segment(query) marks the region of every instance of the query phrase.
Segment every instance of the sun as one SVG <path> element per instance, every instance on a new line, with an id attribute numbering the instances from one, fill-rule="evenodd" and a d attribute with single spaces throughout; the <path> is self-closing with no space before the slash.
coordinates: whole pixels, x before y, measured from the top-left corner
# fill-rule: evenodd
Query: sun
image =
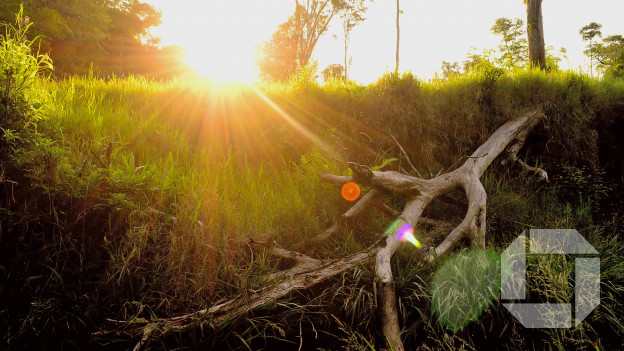
<path id="1" fill-rule="evenodd" d="M 255 65 L 257 47 L 270 38 L 280 23 L 284 22 L 294 11 L 294 2 L 282 0 L 229 0 L 225 1 L 207 0 L 146 0 L 162 10 L 162 24 L 153 30 L 153 34 L 161 36 L 163 45 L 178 45 L 186 51 L 186 58 L 184 62 L 202 76 L 212 80 L 250 82 L 256 81 L 258 74 Z"/>
<path id="2" fill-rule="evenodd" d="M 201 76 L 216 81 L 224 82 L 235 81 L 246 83 L 253 83 L 257 78 L 257 73 L 252 62 L 253 53 L 249 53 L 239 50 L 228 48 L 226 44 L 212 47 L 192 49 L 188 50 L 184 63 L 197 72 Z"/>

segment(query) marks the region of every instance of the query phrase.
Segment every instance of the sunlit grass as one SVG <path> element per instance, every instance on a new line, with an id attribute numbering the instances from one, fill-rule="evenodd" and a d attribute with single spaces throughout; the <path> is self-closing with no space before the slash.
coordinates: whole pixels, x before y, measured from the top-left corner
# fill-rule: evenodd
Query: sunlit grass
<path id="1" fill-rule="evenodd" d="M 69 154 L 67 173 L 58 176 L 62 179 L 71 179 L 77 195 L 95 204 L 103 203 L 129 217 L 123 238 L 108 238 L 111 261 L 109 280 L 138 294 L 162 293 L 163 282 L 177 282 L 169 285 L 167 295 L 190 298 L 203 303 L 250 288 L 259 288 L 250 275 L 261 276 L 267 259 L 256 260 L 247 268 L 241 260 L 249 248 L 242 246 L 246 237 L 273 237 L 286 246 L 304 241 L 321 232 L 331 220 L 331 200 L 336 201 L 339 195 L 324 197 L 332 189 L 321 185 L 316 178 L 317 171 L 341 173 L 345 166 L 324 158 L 309 158 L 302 166 L 298 165 L 301 152 L 275 137 L 290 125 L 298 126 L 292 130 L 311 145 L 319 144 L 318 137 L 290 117 L 262 93 L 245 85 L 212 85 L 207 81 L 159 83 L 140 78 L 101 80 L 75 77 L 50 86 L 50 131 L 64 148 L 75 151 Z M 158 279 L 145 283 L 138 290 L 131 281 L 152 271 Z M 333 152 L 326 147 L 321 153 L 331 156 Z"/>
<path id="2" fill-rule="evenodd" d="M 596 138 L 585 138 L 599 109 L 606 121 L 624 96 L 624 83 L 593 80 L 576 74 L 515 71 L 493 79 L 491 73 L 451 79 L 445 83 L 421 81 L 410 75 L 385 77 L 368 86 L 336 81 L 321 85 L 297 77 L 286 84 L 254 85 L 180 79 L 163 83 L 139 77 L 117 78 L 72 77 L 64 81 L 41 83 L 47 93 L 46 118 L 39 130 L 52 140 L 38 151 L 20 156 L 28 177 L 50 200 L 43 206 L 58 228 L 68 228 L 66 236 L 54 237 L 59 252 L 78 252 L 79 261 L 89 262 L 89 252 L 105 252 L 89 265 L 97 266 L 98 282 L 94 283 L 99 294 L 89 307 L 110 318 L 129 319 L 169 316 L 202 308 L 223 299 L 257 290 L 268 284 L 264 278 L 280 264 L 266 254 L 251 252 L 244 242 L 246 236 L 276 241 L 277 245 L 332 259 L 367 247 L 394 220 L 376 209 L 367 210 L 357 222 L 346 225 L 334 240 L 321 247 L 305 246 L 310 239 L 331 225 L 350 205 L 341 197 L 339 188 L 320 183 L 316 173 L 348 174 L 346 160 L 393 170 L 409 169 L 387 133 L 392 132 L 402 143 L 425 178 L 451 169 L 505 121 L 537 105 L 547 111 L 547 140 L 529 151 L 527 160 L 547 167 L 563 165 L 582 166 L 597 162 Z M 621 312 L 621 266 L 616 258 L 622 248 L 613 242 L 616 230 L 596 226 L 592 216 L 596 187 L 584 186 L 579 193 L 569 193 L 578 180 L 559 172 L 570 185 L 566 193 L 555 185 L 538 184 L 531 175 L 496 165 L 482 178 L 488 194 L 488 244 L 499 250 L 527 227 L 577 228 L 605 251 L 604 309 L 597 312 L 591 323 L 617 326 L 613 335 L 624 335 L 617 317 Z M 299 321 L 310 334 L 315 324 L 329 328 L 326 337 L 364 350 L 384 346 L 375 311 L 374 272 L 362 266 L 326 285 L 314 300 L 296 299 L 268 307 L 283 311 L 278 316 L 258 314 L 246 321 L 232 321 L 242 344 L 265 338 L 286 339 L 296 344 Z M 394 259 L 399 312 L 406 343 L 429 349 L 521 344 L 522 338 L 585 347 L 596 341 L 597 333 L 591 327 L 577 332 L 545 332 L 537 336 L 523 335 L 495 301 L 481 316 L 453 334 L 441 327 L 432 314 L 430 283 L 436 269 L 425 265 L 406 247 Z M 544 299 L 566 300 L 571 271 L 552 261 L 536 262 L 534 294 Z M 382 199 L 400 209 L 404 200 L 386 193 Z M 98 250 L 82 250 L 79 243 L 86 237 Z M 428 216 L 453 217 L 433 207 Z M 53 268 L 68 281 L 73 271 Z M 49 262 L 61 261 L 58 254 L 50 255 Z"/>

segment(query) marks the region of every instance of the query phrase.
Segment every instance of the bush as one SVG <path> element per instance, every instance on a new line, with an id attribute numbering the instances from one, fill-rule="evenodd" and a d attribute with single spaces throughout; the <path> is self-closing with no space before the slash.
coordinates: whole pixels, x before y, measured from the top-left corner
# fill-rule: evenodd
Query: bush
<path id="1" fill-rule="evenodd" d="M 404 73 L 400 75 L 394 72 L 387 72 L 374 84 L 382 94 L 387 94 L 395 99 L 399 99 L 402 101 L 408 101 L 412 100 L 417 96 L 420 84 L 421 84 L 415 76 L 410 72 Z"/>
<path id="2" fill-rule="evenodd" d="M 36 122 L 41 116 L 40 112 L 41 106 L 41 93 L 36 86 L 36 78 L 44 69 L 52 69 L 52 63 L 48 55 L 32 54 L 32 48 L 38 39 L 28 40 L 26 34 L 32 23 L 29 23 L 28 17 L 24 17 L 22 8 L 17 16 L 15 25 L 4 24 L 5 34 L 0 36 L 0 151 L 4 155 L 31 140 L 36 128 Z"/>

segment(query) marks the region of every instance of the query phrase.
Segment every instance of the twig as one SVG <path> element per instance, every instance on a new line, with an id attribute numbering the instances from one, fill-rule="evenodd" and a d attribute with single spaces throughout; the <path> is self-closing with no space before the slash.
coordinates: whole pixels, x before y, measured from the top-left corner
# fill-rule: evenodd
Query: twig
<path id="1" fill-rule="evenodd" d="M 543 169 L 539 167 L 534 167 L 527 164 L 521 159 L 520 158 L 516 158 L 516 163 L 517 163 L 525 170 L 530 171 L 528 172 L 533 172 L 539 175 L 539 179 L 549 184 L 549 180 L 547 172 Z"/>
<path id="2" fill-rule="evenodd" d="M 332 227 L 328 229 L 324 232 L 316 236 L 312 241 L 315 243 L 320 243 L 325 241 L 332 237 L 336 233 L 340 227 L 344 222 L 353 218 L 358 215 L 372 202 L 379 192 L 375 189 L 371 189 L 370 191 L 360 198 L 360 200 L 346 212 L 336 221 Z"/>
<path id="3" fill-rule="evenodd" d="M 294 261 L 295 265 L 284 271 L 276 272 L 267 276 L 265 280 L 268 281 L 280 276 L 292 276 L 299 273 L 309 271 L 320 267 L 323 263 L 323 261 L 313 258 L 298 252 L 285 250 L 281 248 L 275 247 L 275 242 L 259 241 L 249 237 L 245 241 L 254 251 L 265 251 L 274 256 L 280 258 Z"/>
<path id="4" fill-rule="evenodd" d="M 317 174 L 320 180 L 320 181 L 328 183 L 338 184 L 342 184 L 354 181 L 352 176 L 339 176 L 331 174 L 324 174 L 318 173 L 320 174 Z"/>
<path id="5" fill-rule="evenodd" d="M 399 148 L 405 158 L 413 171 L 414 171 L 419 178 L 423 178 L 422 176 L 412 163 L 409 157 L 404 149 L 398 141 L 393 135 L 391 132 L 388 132 L 390 137 L 391 137 Z"/>
<path id="6" fill-rule="evenodd" d="M 314 154 L 323 157 L 327 159 L 332 160 L 337 162 L 346 163 L 348 164 L 348 161 L 346 161 L 334 158 L 320 153 L 316 153 Z"/>
<path id="7" fill-rule="evenodd" d="M 302 312 L 302 315 L 299 321 L 299 337 L 300 341 L 298 351 L 301 351 L 303 343 L 302 326 L 302 320 L 304 316 Z"/>
<path id="8" fill-rule="evenodd" d="M 363 132 L 360 132 L 360 134 L 366 136 L 369 140 L 370 143 L 373 143 L 374 141 L 369 135 Z"/>

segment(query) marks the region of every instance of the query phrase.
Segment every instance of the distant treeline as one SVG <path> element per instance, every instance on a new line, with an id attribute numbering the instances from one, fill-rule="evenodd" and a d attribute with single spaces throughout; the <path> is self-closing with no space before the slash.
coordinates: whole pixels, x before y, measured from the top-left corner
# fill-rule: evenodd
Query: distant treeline
<path id="1" fill-rule="evenodd" d="M 91 71 L 102 76 L 136 74 L 142 74 L 159 78 L 166 78 L 188 69 L 182 62 L 185 53 L 181 47 L 175 46 L 159 47 L 159 38 L 151 35 L 149 29 L 161 23 L 161 12 L 151 5 L 135 0 L 1 0 L 0 5 L 0 22 L 14 24 L 21 4 L 24 9 L 25 21 L 33 24 L 29 31 L 30 38 L 40 37 L 40 52 L 49 54 L 54 62 L 54 74 L 59 77 L 74 74 L 84 74 Z"/>

